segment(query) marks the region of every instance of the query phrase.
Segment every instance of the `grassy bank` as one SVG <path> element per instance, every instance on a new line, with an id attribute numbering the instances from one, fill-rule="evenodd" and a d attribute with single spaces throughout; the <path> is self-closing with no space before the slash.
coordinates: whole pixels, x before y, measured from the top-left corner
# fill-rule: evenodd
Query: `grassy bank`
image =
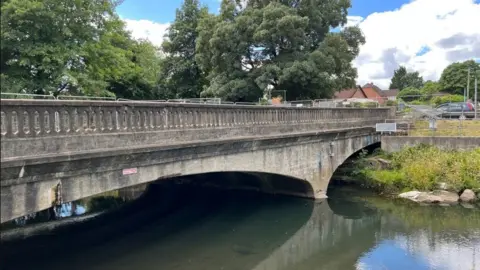
<path id="1" fill-rule="evenodd" d="M 452 120 L 437 120 L 437 130 L 433 133 L 429 128 L 429 121 L 424 120 L 420 120 L 415 122 L 415 127 L 409 131 L 409 136 L 433 136 L 431 135 L 439 136 L 480 136 L 480 120 L 470 120 L 466 121 Z"/>
<path id="2" fill-rule="evenodd" d="M 432 146 L 420 145 L 422 146 L 408 147 L 399 152 L 391 154 L 387 154 L 379 152 L 372 157 L 361 156 L 354 164 L 355 168 L 353 175 L 365 185 L 383 192 L 393 193 L 411 190 L 434 190 L 442 183 L 444 183 L 453 190 L 460 191 L 467 188 L 476 190 L 480 189 L 480 148 L 464 151 L 445 151 Z M 380 159 L 381 166 L 378 164 Z"/>

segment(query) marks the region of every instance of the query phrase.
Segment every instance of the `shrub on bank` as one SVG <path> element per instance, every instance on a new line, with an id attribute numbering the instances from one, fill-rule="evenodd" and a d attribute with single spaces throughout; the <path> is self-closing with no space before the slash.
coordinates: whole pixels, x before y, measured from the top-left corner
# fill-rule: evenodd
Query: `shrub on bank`
<path id="1" fill-rule="evenodd" d="M 388 155 L 380 153 L 378 156 L 391 161 L 389 169 L 376 168 L 366 165 L 360 160 L 356 163 L 358 175 L 368 186 L 387 192 L 393 192 L 411 190 L 433 190 L 437 188 L 440 183 L 444 183 L 453 190 L 460 191 L 466 189 L 480 189 L 480 148 L 473 149 L 465 151 L 448 151 L 442 150 L 436 147 L 423 145 L 414 147 L 406 147 L 401 151 Z"/>
<path id="2" fill-rule="evenodd" d="M 446 103 L 463 102 L 464 100 L 464 96 L 460 95 L 447 95 L 443 96 L 437 96 L 431 99 L 432 103 L 436 106 Z"/>

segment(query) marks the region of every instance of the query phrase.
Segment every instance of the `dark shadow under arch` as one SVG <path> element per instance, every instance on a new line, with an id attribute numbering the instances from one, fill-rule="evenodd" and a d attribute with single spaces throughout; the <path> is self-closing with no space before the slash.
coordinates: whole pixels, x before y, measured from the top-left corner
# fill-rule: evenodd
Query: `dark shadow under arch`
<path id="1" fill-rule="evenodd" d="M 58 258 L 62 256 L 75 258 L 75 253 L 95 253 L 96 247 L 110 242 L 110 253 L 98 257 L 94 256 L 93 262 L 86 262 L 91 265 L 102 264 L 103 256 L 114 257 L 127 256 L 130 251 L 143 249 L 145 245 L 160 245 L 170 235 L 180 231 L 188 230 L 196 226 L 201 227 L 207 225 L 212 216 L 226 206 L 226 202 L 241 205 L 241 211 L 232 211 L 231 218 L 238 222 L 252 222 L 259 225 L 251 228 L 253 234 L 258 228 L 266 232 L 263 236 L 271 246 L 271 250 L 259 252 L 252 248 L 250 241 L 240 239 L 238 243 L 223 242 L 222 238 L 208 240 L 214 241 L 245 256 L 244 263 L 252 268 L 292 236 L 285 231 L 293 233 L 301 228 L 311 217 L 315 201 L 277 196 L 269 196 L 255 190 L 247 191 L 237 191 L 233 185 L 231 189 L 224 189 L 204 184 L 216 181 L 209 181 L 208 176 L 214 179 L 229 178 L 230 180 L 219 183 L 234 185 L 239 181 L 250 186 L 262 187 L 265 183 L 254 173 L 212 173 L 152 182 L 141 197 L 119 209 L 88 221 L 60 229 L 54 234 L 32 237 L 17 243 L 2 243 L 1 252 L 7 260 L 3 261 L 7 269 L 26 269 L 30 261 L 36 261 L 37 269 L 85 269 L 80 266 L 68 264 L 68 260 Z M 274 204 L 278 210 L 285 214 L 276 215 L 276 219 L 265 219 L 262 213 L 262 206 Z M 141 232 L 151 230 L 156 227 L 166 227 L 150 237 L 146 236 Z M 227 227 L 218 232 L 220 236 L 232 228 Z M 289 178 L 275 181 L 298 181 L 298 179 Z M 115 246 L 117 238 L 123 242 Z M 188 215 L 180 215 L 185 211 L 190 211 Z M 144 239 L 137 243 L 137 237 Z M 195 211 L 187 210 L 193 206 Z M 29 260 L 24 260 L 27 253 Z M 219 257 L 219 261 L 226 259 Z M 123 239 L 128 237 L 131 241 Z"/>
<path id="2" fill-rule="evenodd" d="M 215 188 L 227 190 L 247 190 L 276 195 L 285 195 L 309 198 L 314 198 L 314 191 L 310 183 L 305 180 L 277 174 L 257 172 L 242 172 L 230 171 L 228 172 L 214 172 L 176 177 L 171 179 L 175 184 L 185 184 L 195 186 Z M 151 183 L 162 185 L 166 180 L 159 180 Z"/>
<path id="3" fill-rule="evenodd" d="M 329 184 L 327 194 L 330 194 L 335 187 L 339 185 L 344 185 L 355 181 L 349 176 L 352 172 L 352 163 L 357 159 L 358 159 L 363 152 L 366 152 L 367 155 L 369 155 L 381 148 L 381 142 L 376 142 L 365 147 L 355 152 L 348 157 L 341 165 L 337 167 L 333 174 Z"/>

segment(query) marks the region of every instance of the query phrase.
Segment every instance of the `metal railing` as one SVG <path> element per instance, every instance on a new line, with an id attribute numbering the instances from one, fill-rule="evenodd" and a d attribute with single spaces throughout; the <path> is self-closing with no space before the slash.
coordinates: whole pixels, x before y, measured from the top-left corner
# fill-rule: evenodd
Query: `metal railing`
<path id="1" fill-rule="evenodd" d="M 386 119 L 385 123 L 397 123 L 397 131 L 392 133 L 387 133 L 384 135 L 392 135 L 415 136 L 424 137 L 422 136 L 445 137 L 480 137 L 480 120 L 470 119 L 435 119 L 429 120 L 407 119 Z"/>
<path id="2" fill-rule="evenodd" d="M 279 104 L 263 104 L 260 102 L 234 102 L 221 100 L 220 98 L 200 98 L 178 99 L 154 100 L 135 100 L 122 98 L 106 97 L 81 96 L 61 95 L 56 96 L 50 95 L 42 95 L 19 93 L 1 93 L 1 99 L 40 99 L 63 100 L 100 100 L 111 101 L 151 103 L 178 103 L 201 104 L 236 105 L 258 106 L 281 107 L 304 107 L 309 108 L 313 107 L 318 108 L 377 108 L 388 107 L 385 102 L 379 102 L 378 100 L 358 99 L 354 100 L 336 99 L 326 99 L 304 100 L 287 101 Z"/>

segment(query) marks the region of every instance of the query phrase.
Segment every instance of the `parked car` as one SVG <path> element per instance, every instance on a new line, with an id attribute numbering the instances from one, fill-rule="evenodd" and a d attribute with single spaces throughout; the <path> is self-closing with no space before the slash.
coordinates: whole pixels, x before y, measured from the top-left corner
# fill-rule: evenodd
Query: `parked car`
<path id="1" fill-rule="evenodd" d="M 462 116 L 463 115 L 467 118 L 474 118 L 475 112 L 475 108 L 465 102 L 458 102 L 454 103 L 448 103 L 442 104 L 438 106 L 435 108 L 437 112 L 437 116 L 443 118 L 458 118 Z"/>

